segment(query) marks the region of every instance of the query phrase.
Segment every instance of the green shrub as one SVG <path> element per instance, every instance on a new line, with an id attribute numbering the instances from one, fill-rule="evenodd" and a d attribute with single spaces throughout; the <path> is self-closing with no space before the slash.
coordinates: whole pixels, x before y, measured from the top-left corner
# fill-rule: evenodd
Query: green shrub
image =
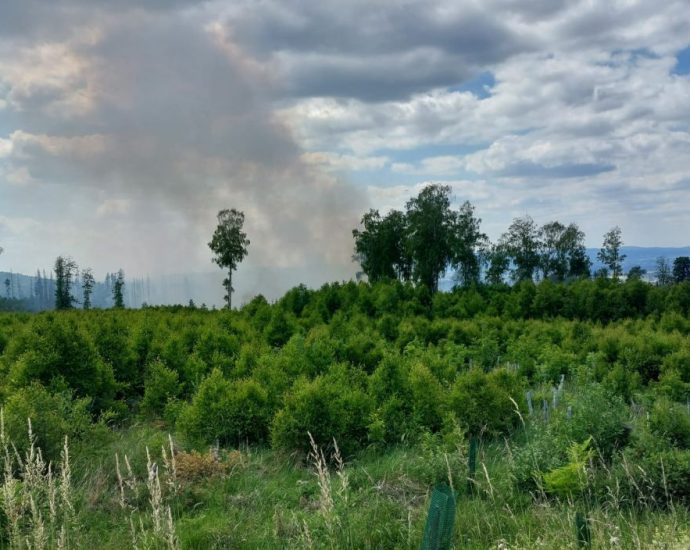
<path id="1" fill-rule="evenodd" d="M 288 451 L 298 451 L 305 454 L 310 450 L 308 431 L 320 447 L 330 449 L 334 438 L 342 452 L 349 455 L 366 444 L 373 403 L 363 389 L 363 380 L 354 370 L 344 365 L 331 367 L 329 374 L 317 377 L 313 380 L 298 379 L 285 399 L 284 407 L 276 414 L 271 427 L 271 435 L 272 445 L 276 448 Z"/>
<path id="2" fill-rule="evenodd" d="M 272 312 L 271 319 L 264 330 L 264 335 L 269 345 L 275 347 L 281 347 L 287 343 L 291 337 L 299 328 L 292 315 L 277 307 L 274 307 Z"/>
<path id="3" fill-rule="evenodd" d="M 515 409 L 514 401 L 518 404 L 520 410 L 525 411 L 527 407 L 520 405 L 523 401 L 523 390 L 522 382 L 516 374 L 504 368 L 496 369 L 487 374 L 478 368 L 473 368 L 459 375 L 450 395 L 451 407 L 461 423 L 467 426 L 470 433 L 475 434 L 485 431 L 493 435 L 509 433 L 519 422 L 519 417 Z"/>
<path id="4" fill-rule="evenodd" d="M 412 399 L 412 412 L 414 425 L 426 430 L 437 432 L 441 428 L 447 403 L 446 394 L 438 380 L 425 364 L 417 363 L 411 369 L 409 375 L 409 381 Z"/>
<path id="5" fill-rule="evenodd" d="M 618 450 L 628 445 L 630 433 L 628 408 L 619 397 L 613 395 L 601 386 L 595 384 L 578 389 L 575 394 L 570 395 L 566 393 L 558 410 L 552 411 L 550 421 L 545 424 L 540 418 L 532 420 L 529 424 L 524 443 L 516 447 L 513 454 L 513 475 L 518 485 L 525 489 L 535 489 L 543 475 L 548 472 L 564 466 L 569 462 L 568 450 L 575 444 L 581 444 L 591 438 L 591 447 L 599 459 L 610 462 Z M 568 418 L 567 406 L 571 406 L 572 416 Z"/>
<path id="6" fill-rule="evenodd" d="M 214 369 L 210 375 L 201 383 L 190 404 L 180 412 L 178 420 L 178 429 L 195 444 L 210 444 L 216 441 L 223 445 L 237 445 L 244 443 L 261 442 L 266 438 L 270 413 L 267 391 L 253 379 L 236 380 L 230 381 L 224 378 L 220 370 Z"/>
<path id="7" fill-rule="evenodd" d="M 686 406 L 674 403 L 667 399 L 662 398 L 655 401 L 650 414 L 649 420 L 651 432 L 656 436 L 665 440 L 671 445 L 677 447 L 686 449 L 690 449 L 690 415 L 687 410 Z"/>
<path id="8" fill-rule="evenodd" d="M 112 367 L 115 378 L 121 385 L 131 388 L 135 391 L 139 389 L 142 381 L 141 374 L 136 368 L 135 355 L 132 351 L 129 344 L 129 327 L 122 318 L 110 315 L 97 318 L 97 322 L 93 323 L 95 330 L 93 340 L 100 356 L 104 362 Z"/>
<path id="9" fill-rule="evenodd" d="M 615 484 L 621 500 L 625 500 L 643 505 L 652 506 L 668 505 L 672 503 L 690 505 L 690 450 L 684 449 L 665 448 L 662 444 L 653 449 L 629 449 L 626 453 L 626 460 L 618 462 L 611 474 L 598 488 L 598 493 L 603 497 L 608 496 L 609 487 Z"/>
<path id="10" fill-rule="evenodd" d="M 592 439 L 590 437 L 582 443 L 573 443 L 568 451 L 569 458 L 569 462 L 563 466 L 554 469 L 544 474 L 544 483 L 546 491 L 552 494 L 565 498 L 576 496 L 583 491 L 587 483 L 587 478 L 586 469 L 589 462 L 593 457 L 594 453 L 590 447 Z"/>
<path id="11" fill-rule="evenodd" d="M 65 387 L 74 391 L 76 397 L 91 397 L 93 410 L 100 411 L 112 406 L 116 385 L 112 368 L 101 359 L 93 343 L 86 333 L 79 327 L 74 318 L 49 315 L 37 317 L 28 325 L 26 331 L 12 341 L 6 354 L 6 359 L 9 363 L 9 383 L 11 387 L 18 388 L 36 381 L 44 385 L 59 388 Z"/>
<path id="12" fill-rule="evenodd" d="M 219 327 L 209 327 L 201 333 L 194 348 L 194 353 L 205 363 L 210 366 L 221 368 L 226 374 L 229 373 L 240 351 L 241 343 L 237 335 L 228 333 Z"/>
<path id="13" fill-rule="evenodd" d="M 27 420 L 31 419 L 33 432 L 37 445 L 41 448 L 46 460 L 59 461 L 65 435 L 71 439 L 81 437 L 89 431 L 91 425 L 89 411 L 90 402 L 88 398 L 74 399 L 69 391 L 52 393 L 37 382 L 15 390 L 4 403 L 3 407 L 6 434 L 22 455 L 29 444 L 27 433 Z"/>
<path id="14" fill-rule="evenodd" d="M 169 399 L 178 397 L 181 390 L 178 373 L 168 368 L 161 361 L 157 361 L 148 366 L 145 379 L 145 384 L 144 395 L 140 405 L 142 413 L 149 416 L 157 416 L 162 414 Z"/>

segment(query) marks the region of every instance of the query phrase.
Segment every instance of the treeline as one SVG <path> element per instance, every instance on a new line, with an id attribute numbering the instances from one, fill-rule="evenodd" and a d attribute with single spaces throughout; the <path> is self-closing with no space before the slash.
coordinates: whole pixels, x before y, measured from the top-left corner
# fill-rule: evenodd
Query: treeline
<path id="1" fill-rule="evenodd" d="M 151 283 L 146 279 L 134 279 L 126 280 L 123 270 L 106 274 L 103 280 L 97 282 L 90 268 L 79 269 L 72 259 L 60 257 L 55 262 L 54 268 L 48 275 L 45 270 L 37 270 L 35 276 L 29 276 L 9 273 L 0 277 L 4 282 L 3 292 L 0 296 L 0 311 L 42 311 L 52 309 L 79 309 L 125 307 L 140 307 L 151 301 Z"/>
<path id="2" fill-rule="evenodd" d="M 615 227 L 605 234 L 602 245 L 597 257 L 604 267 L 592 274 L 592 264 L 586 252 L 584 232 L 574 223 L 565 224 L 555 220 L 539 227 L 530 216 L 515 218 L 496 243 L 492 243 L 481 230 L 481 219 L 476 216 L 474 206 L 466 200 L 457 211 L 451 208 L 450 186 L 429 185 L 407 202 L 405 211 L 392 210 L 383 217 L 378 210 L 371 210 L 362 217 L 361 227 L 352 231 L 355 242 L 355 257 L 370 281 L 393 279 L 424 285 L 432 292 L 437 291 L 439 279 L 449 270 L 454 272 L 457 283 L 462 286 L 545 280 L 560 282 L 597 277 L 619 279 L 622 275 L 622 263 L 626 256 L 620 252 L 623 242 L 620 228 Z M 690 257 L 675 258 L 672 268 L 663 257 L 658 260 L 656 278 L 662 284 L 690 281 Z M 634 266 L 628 275 L 633 278 L 644 276 L 644 270 Z"/>

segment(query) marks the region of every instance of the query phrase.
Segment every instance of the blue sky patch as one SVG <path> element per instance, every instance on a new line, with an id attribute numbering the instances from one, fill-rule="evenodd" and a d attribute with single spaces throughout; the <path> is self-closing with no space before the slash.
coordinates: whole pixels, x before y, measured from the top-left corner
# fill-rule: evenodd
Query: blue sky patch
<path id="1" fill-rule="evenodd" d="M 485 99 L 491 95 L 490 89 L 495 85 L 495 79 L 493 73 L 486 71 L 459 85 L 450 87 L 449 91 L 465 92 L 466 91 L 470 92 L 481 99 Z"/>
<path id="2" fill-rule="evenodd" d="M 676 65 L 672 71 L 673 74 L 683 75 L 690 74 L 690 45 L 679 52 L 676 57 L 677 61 Z"/>

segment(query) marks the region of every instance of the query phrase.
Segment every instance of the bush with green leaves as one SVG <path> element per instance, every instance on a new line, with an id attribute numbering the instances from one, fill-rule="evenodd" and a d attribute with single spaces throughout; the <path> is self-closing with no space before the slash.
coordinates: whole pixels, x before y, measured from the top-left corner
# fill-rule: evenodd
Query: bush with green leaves
<path id="1" fill-rule="evenodd" d="M 624 448 L 630 441 L 630 415 L 628 407 L 620 397 L 612 394 L 599 384 L 580 387 L 576 393 L 564 395 L 557 410 L 551 410 L 548 422 L 544 421 L 539 411 L 529 420 L 523 443 L 516 446 L 513 455 L 513 474 L 518 486 L 528 489 L 536 489 L 545 473 L 564 466 L 569 462 L 568 450 L 575 444 L 581 444 L 591 439 L 590 446 L 598 459 L 610 463 L 616 452 Z M 571 416 L 566 412 L 570 406 Z"/>
<path id="2" fill-rule="evenodd" d="M 520 418 L 517 411 L 525 411 L 523 392 L 523 382 L 517 374 L 505 368 L 495 369 L 487 373 L 475 367 L 460 374 L 457 379 L 450 393 L 450 407 L 462 424 L 466 426 L 471 434 L 477 434 L 485 432 L 491 435 L 507 434 L 519 424 Z"/>
<path id="3" fill-rule="evenodd" d="M 5 353 L 5 363 L 8 367 L 6 382 L 9 387 L 15 389 L 28 385 L 35 381 L 54 388 L 72 390 L 76 397 L 90 397 L 93 411 L 102 411 L 112 406 L 117 387 L 112 366 L 101 359 L 94 344 L 87 333 L 82 329 L 74 316 L 47 315 L 34 318 L 20 335 L 13 339 Z"/>
<path id="4" fill-rule="evenodd" d="M 181 392 L 181 385 L 178 373 L 168 367 L 160 361 L 156 361 L 149 365 L 146 370 L 144 394 L 140 404 L 140 409 L 143 414 L 151 417 L 160 416 L 163 412 L 167 403 L 171 399 L 177 398 Z"/>
<path id="5" fill-rule="evenodd" d="M 252 379 L 226 380 L 219 369 L 214 369 L 211 373 L 200 385 L 191 402 L 179 414 L 177 427 L 189 440 L 198 445 L 211 444 L 217 441 L 222 445 L 231 445 L 235 446 L 245 443 L 261 442 L 266 438 L 271 411 L 267 392 L 259 383 Z"/>
<path id="6" fill-rule="evenodd" d="M 91 430 L 90 400 L 88 398 L 74 399 L 70 391 L 52 392 L 36 382 L 18 389 L 2 404 L 6 436 L 13 442 L 22 457 L 29 444 L 27 436 L 28 420 L 31 420 L 33 433 L 37 444 L 42 450 L 46 460 L 58 461 L 63 447 L 65 435 L 72 439 L 83 437 Z"/>
<path id="7" fill-rule="evenodd" d="M 587 468 L 589 463 L 593 457 L 594 453 L 590 446 L 593 438 L 589 437 L 582 443 L 572 443 L 568 451 L 568 455 L 569 461 L 564 465 L 545 473 L 543 477 L 545 490 L 550 493 L 563 498 L 571 498 L 579 495 L 585 488 L 587 484 Z"/>
<path id="8" fill-rule="evenodd" d="M 667 442 L 672 446 L 684 449 L 690 449 L 690 413 L 685 405 L 675 403 L 665 398 L 660 398 L 655 401 L 649 415 L 649 425 L 651 433 L 657 437 Z"/>
<path id="9" fill-rule="evenodd" d="M 271 439 L 273 447 L 290 452 L 297 451 L 305 455 L 310 451 L 309 432 L 319 446 L 327 449 L 332 448 L 334 438 L 342 452 L 347 456 L 366 444 L 372 409 L 372 401 L 365 391 L 365 377 L 363 373 L 347 365 L 342 364 L 331 367 L 329 373 L 311 380 L 299 378 L 286 396 L 283 408 L 276 413 L 271 428 Z"/>
<path id="10" fill-rule="evenodd" d="M 412 423 L 420 429 L 435 432 L 439 431 L 443 422 L 443 418 L 447 405 L 447 393 L 437 379 L 424 363 L 415 363 L 411 368 L 409 374 L 409 383 L 412 407 Z"/>

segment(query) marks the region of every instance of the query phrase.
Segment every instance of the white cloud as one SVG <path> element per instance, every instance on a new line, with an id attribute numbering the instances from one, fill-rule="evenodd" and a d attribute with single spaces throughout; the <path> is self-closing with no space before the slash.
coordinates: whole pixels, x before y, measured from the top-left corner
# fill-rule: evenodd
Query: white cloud
<path id="1" fill-rule="evenodd" d="M 12 153 L 13 148 L 13 144 L 11 139 L 4 139 L 0 138 L 0 158 L 7 157 Z"/>

